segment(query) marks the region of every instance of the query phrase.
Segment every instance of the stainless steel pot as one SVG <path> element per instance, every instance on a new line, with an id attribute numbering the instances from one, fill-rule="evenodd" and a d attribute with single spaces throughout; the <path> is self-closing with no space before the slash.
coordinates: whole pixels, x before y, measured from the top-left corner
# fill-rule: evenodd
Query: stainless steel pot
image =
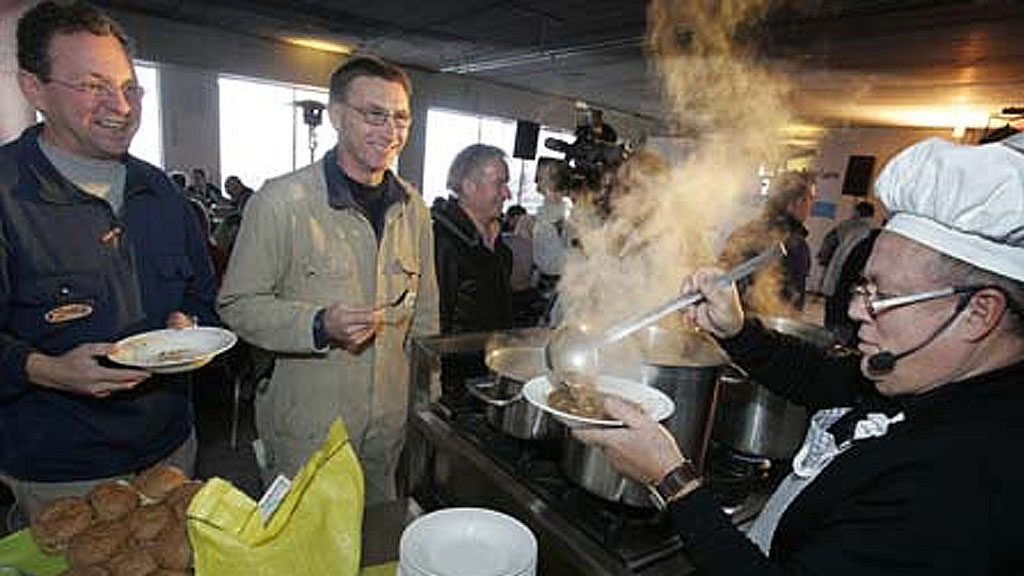
<path id="1" fill-rule="evenodd" d="M 759 384 L 737 369 L 724 370 L 720 378 L 719 399 L 712 434 L 714 440 L 744 454 L 780 460 L 791 458 L 799 448 L 805 435 L 809 420 L 809 415 L 806 409 L 790 402 Z M 827 348 L 833 346 L 835 341 L 831 333 L 823 328 L 788 318 L 776 317 L 761 317 L 761 321 L 768 328 L 799 338 L 816 346 Z"/>
<path id="2" fill-rule="evenodd" d="M 527 440 L 545 438 L 551 431 L 551 420 L 545 413 L 522 398 L 522 387 L 529 380 L 544 373 L 543 347 L 534 342 L 517 339 L 513 341 L 502 337 L 495 337 L 488 346 L 485 357 L 485 361 L 493 376 L 484 382 L 467 382 L 467 389 L 475 397 L 487 404 L 487 417 L 489 422 L 499 430 L 514 437 Z"/>
<path id="3" fill-rule="evenodd" d="M 675 412 L 662 423 L 670 431 L 684 453 L 693 460 L 698 470 L 703 470 L 705 456 L 710 434 L 718 385 L 718 372 L 725 361 L 724 356 L 713 342 L 696 334 L 655 327 L 644 332 L 642 345 L 647 363 L 642 367 L 642 382 L 665 392 L 675 403 Z M 570 480 L 598 497 L 636 507 L 652 507 L 646 487 L 623 476 L 613 469 L 604 452 L 599 448 L 586 445 L 566 432 L 562 445 L 562 470 Z"/>
<path id="4" fill-rule="evenodd" d="M 601 448 L 588 445 L 577 439 L 566 428 L 562 443 L 562 468 L 567 478 L 593 495 L 608 501 L 617 502 L 636 507 L 653 507 L 646 487 L 619 474 L 611 465 L 607 457 Z"/>

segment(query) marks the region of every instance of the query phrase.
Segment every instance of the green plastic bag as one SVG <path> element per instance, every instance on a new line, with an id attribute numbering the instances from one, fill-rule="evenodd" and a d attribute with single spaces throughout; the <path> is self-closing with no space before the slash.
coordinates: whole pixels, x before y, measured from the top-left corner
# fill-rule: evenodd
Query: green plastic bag
<path id="1" fill-rule="evenodd" d="M 195 572 L 197 576 L 277 576 L 286 574 L 356 576 L 360 573 L 361 534 L 364 499 L 364 480 L 361 467 L 351 446 L 344 423 L 339 419 L 332 424 L 328 439 L 303 467 L 274 513 L 266 524 L 256 502 L 224 480 L 216 478 L 210 480 L 193 499 L 187 512 L 187 526 L 194 553 Z"/>

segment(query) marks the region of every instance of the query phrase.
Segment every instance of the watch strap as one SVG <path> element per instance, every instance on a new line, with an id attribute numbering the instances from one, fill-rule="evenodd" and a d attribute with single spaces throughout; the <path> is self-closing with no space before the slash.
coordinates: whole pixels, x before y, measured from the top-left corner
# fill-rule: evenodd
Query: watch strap
<path id="1" fill-rule="evenodd" d="M 657 507 L 662 510 L 682 492 L 694 482 L 700 480 L 700 475 L 690 460 L 684 460 L 681 464 L 670 471 L 657 483 L 648 486 L 652 499 Z"/>

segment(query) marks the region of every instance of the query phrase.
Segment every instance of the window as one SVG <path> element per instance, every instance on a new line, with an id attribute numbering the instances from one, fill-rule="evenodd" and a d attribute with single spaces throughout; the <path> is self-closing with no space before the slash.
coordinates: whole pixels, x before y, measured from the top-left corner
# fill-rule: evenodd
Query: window
<path id="1" fill-rule="evenodd" d="M 157 68 L 153 65 L 135 61 L 135 66 L 138 82 L 144 89 L 145 93 L 142 104 L 142 114 L 139 128 L 131 144 L 129 152 L 133 155 L 157 166 L 163 166 L 162 134 L 161 117 L 161 104 Z"/>
<path id="2" fill-rule="evenodd" d="M 218 79 L 220 107 L 221 176 L 237 175 L 247 186 L 258 189 L 266 179 L 290 172 L 322 157 L 336 142 L 336 134 L 323 111 L 321 124 L 313 130 L 304 121 L 303 109 L 296 102 L 312 100 L 326 104 L 328 97 L 327 91 L 223 76 Z M 315 136 L 315 147 L 310 150 L 311 131 Z"/>
<path id="3" fill-rule="evenodd" d="M 427 112 L 426 147 L 424 162 L 423 191 L 424 199 L 429 206 L 437 198 L 447 197 L 449 193 L 446 186 L 448 169 L 458 152 L 472 144 L 479 143 L 492 145 L 500 148 L 507 153 L 510 174 L 509 187 L 512 194 L 511 204 L 521 204 L 532 214 L 543 201 L 534 184 L 535 160 L 521 160 L 512 157 L 515 139 L 516 124 L 514 120 L 481 116 L 433 108 Z M 544 149 L 543 143 L 549 136 L 572 142 L 574 137 L 572 132 L 555 130 L 542 127 L 539 136 L 538 155 L 560 157 L 562 154 Z"/>

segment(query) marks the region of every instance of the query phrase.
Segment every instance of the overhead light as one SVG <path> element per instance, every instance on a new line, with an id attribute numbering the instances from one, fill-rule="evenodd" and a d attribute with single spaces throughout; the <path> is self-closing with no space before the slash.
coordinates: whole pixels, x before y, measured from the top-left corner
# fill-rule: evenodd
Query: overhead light
<path id="1" fill-rule="evenodd" d="M 343 44 L 321 39 L 304 37 L 284 37 L 283 40 L 289 44 L 326 52 L 338 54 L 352 54 L 353 48 Z"/>

